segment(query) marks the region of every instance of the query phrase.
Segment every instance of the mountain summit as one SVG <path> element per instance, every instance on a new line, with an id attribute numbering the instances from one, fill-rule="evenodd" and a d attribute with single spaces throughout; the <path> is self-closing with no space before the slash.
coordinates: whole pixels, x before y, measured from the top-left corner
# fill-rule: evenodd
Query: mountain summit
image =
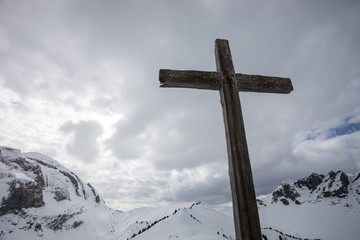
<path id="1" fill-rule="evenodd" d="M 77 175 L 64 167 L 56 161 L 44 155 L 37 153 L 23 153 L 19 150 L 6 147 L 0 147 L 0 240 L 60 239 L 74 240 L 85 239 L 89 240 L 96 239 L 118 240 L 137 239 L 170 239 L 174 238 L 191 239 L 218 239 L 222 238 L 235 239 L 232 236 L 234 232 L 232 218 L 203 203 L 184 203 L 174 204 L 164 207 L 142 208 L 124 212 L 111 209 L 105 205 L 104 201 L 92 186 L 83 182 Z"/>
<path id="2" fill-rule="evenodd" d="M 0 176 L 3 185 L 1 191 L 1 196 L 2 200 L 0 210 L 0 216 L 29 208 L 38 208 L 45 205 L 44 199 L 49 205 L 51 201 L 61 202 L 90 202 L 98 205 L 105 203 L 90 184 L 84 184 L 77 175 L 62 166 L 54 160 L 44 155 L 37 153 L 31 153 L 21 154 L 20 150 L 10 148 L 0 147 L 0 162 L 2 171 Z"/>
<path id="3" fill-rule="evenodd" d="M 263 233 L 273 236 L 282 233 L 289 239 L 299 239 L 297 238 L 334 240 L 345 239 L 359 239 L 360 233 L 360 172 L 349 174 L 339 171 L 336 172 L 332 171 L 325 175 L 313 173 L 307 177 L 291 182 L 284 182 L 279 186 L 270 194 L 258 200 L 259 211 Z"/>
<path id="4" fill-rule="evenodd" d="M 232 212 L 231 208 L 218 210 L 204 203 L 176 203 L 164 207 L 140 208 L 125 212 L 114 210 L 106 206 L 103 200 L 96 190 L 89 184 L 84 183 L 77 175 L 49 157 L 38 153 L 23 153 L 19 150 L 6 147 L 0 147 L 0 240 L 63 239 L 73 240 L 84 239 L 90 240 L 95 239 L 120 240 L 137 239 L 151 240 L 166 239 L 188 239 L 195 240 L 235 239 Z M 258 203 L 263 239 L 288 239 L 321 239 L 328 240 L 351 239 L 358 239 L 360 235 L 360 173 L 346 174 L 340 171 L 335 172 L 331 171 L 327 174 L 321 174 L 313 173 L 307 177 L 291 182 L 284 182 L 270 194 L 259 199 Z"/>
<path id="5" fill-rule="evenodd" d="M 86 225 L 84 220 L 90 215 L 100 212 L 108 211 L 109 208 L 105 205 L 103 200 L 92 186 L 81 181 L 78 176 L 54 160 L 44 155 L 37 153 L 23 153 L 19 150 L 6 147 L 0 147 L 0 231 L 0 239 L 18 239 L 29 239 L 40 237 L 52 238 L 52 234 L 58 231 L 64 231 L 71 230 L 83 227 L 95 230 L 98 223 L 95 221 L 89 221 Z M 86 231 L 82 234 L 86 237 Z"/>
<path id="6" fill-rule="evenodd" d="M 313 173 L 309 176 L 291 183 L 282 183 L 272 194 L 271 202 L 277 202 L 279 201 L 288 206 L 291 202 L 299 205 L 308 202 L 313 202 L 330 201 L 334 204 L 336 202 L 344 204 L 349 207 L 360 204 L 360 195 L 359 197 L 360 189 L 360 173 L 348 175 L 341 171 L 334 172 L 332 171 L 325 175 Z"/>

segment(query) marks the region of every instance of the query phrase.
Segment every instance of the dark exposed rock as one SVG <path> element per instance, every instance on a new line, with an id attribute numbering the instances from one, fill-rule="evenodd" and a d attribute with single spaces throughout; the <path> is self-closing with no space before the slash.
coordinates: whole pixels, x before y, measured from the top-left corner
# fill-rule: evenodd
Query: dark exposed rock
<path id="1" fill-rule="evenodd" d="M 335 173 L 332 170 L 329 174 L 329 178 L 330 177 L 327 181 L 329 182 L 328 185 L 328 190 L 323 192 L 323 196 L 326 198 L 335 197 L 342 198 L 346 197 L 348 193 L 348 189 L 349 181 L 348 177 L 344 172 L 340 171 L 339 171 Z M 341 186 L 334 190 L 330 190 L 333 186 L 333 185 L 336 181 L 336 177 L 339 175 L 340 175 L 339 180 L 340 178 L 339 184 L 340 182 Z"/>
<path id="2" fill-rule="evenodd" d="M 355 189 L 356 194 L 360 195 L 360 186 L 359 184 L 356 190 Z"/>
<path id="3" fill-rule="evenodd" d="M 40 207 L 44 205 L 43 196 L 41 188 L 32 182 L 23 182 L 13 181 L 10 185 L 10 193 L 2 202 L 0 209 L 0 216 L 11 212 L 14 210 L 19 210 L 23 208 L 29 208 L 33 207 L 35 208 Z"/>
<path id="4" fill-rule="evenodd" d="M 66 214 L 61 214 L 52 218 L 53 219 L 47 219 L 50 220 L 46 226 L 48 228 L 54 231 L 62 230 L 64 227 L 64 229 L 68 229 L 72 227 L 74 225 L 69 225 L 67 222 L 75 216 L 81 213 L 82 212 L 74 212 L 76 213 Z M 78 226 L 79 226 L 82 224 L 80 223 Z"/>
<path id="5" fill-rule="evenodd" d="M 75 189 L 77 196 L 81 197 L 80 191 L 80 187 L 78 186 L 81 186 L 81 191 L 83 194 L 84 199 L 87 200 L 87 194 L 84 185 L 77 175 L 76 175 L 72 172 L 70 172 L 60 171 L 60 173 L 67 177 L 73 185 Z"/>
<path id="6" fill-rule="evenodd" d="M 23 171 L 28 172 L 29 172 L 35 175 L 34 181 L 41 187 L 45 187 L 45 183 L 41 169 L 42 168 L 38 165 L 29 163 L 29 162 L 24 159 L 26 158 L 19 157 L 12 161 L 14 162 L 21 167 Z"/>
<path id="7" fill-rule="evenodd" d="M 22 172 L 27 175 L 27 174 L 35 176 L 34 181 L 24 180 L 14 180 L 9 183 L 9 192 L 8 196 L 4 198 L 1 204 L 0 211 L 0 216 L 1 216 L 14 210 L 20 210 L 24 208 L 29 208 L 33 207 L 35 208 L 43 206 L 45 204 L 43 200 L 43 191 L 45 184 L 40 165 L 35 165 L 28 162 L 23 158 L 18 157 L 12 161 L 18 165 L 13 167 L 22 168 Z M 5 159 L 2 158 L 1 161 L 6 163 Z"/>
<path id="8" fill-rule="evenodd" d="M 81 221 L 76 221 L 72 224 L 71 228 L 75 229 L 76 228 L 83 224 L 84 223 L 81 219 Z"/>
<path id="9" fill-rule="evenodd" d="M 54 193 L 54 199 L 59 202 L 65 200 L 70 200 L 70 196 L 68 191 L 64 189 L 57 188 Z"/>
<path id="10" fill-rule="evenodd" d="M 311 175 L 305 178 L 299 180 L 294 183 L 296 186 L 301 188 L 304 186 L 306 186 L 309 190 L 313 191 L 314 190 L 323 182 L 324 176 L 324 175 L 313 173 Z"/>
<path id="11" fill-rule="evenodd" d="M 279 200 L 285 205 L 289 205 L 289 201 L 287 199 L 283 198 Z"/>
<path id="12" fill-rule="evenodd" d="M 353 181 L 353 182 L 357 181 L 360 177 L 360 171 L 357 176 Z"/>
<path id="13" fill-rule="evenodd" d="M 42 227 L 40 223 L 37 223 L 34 228 L 35 231 L 43 231 L 42 228 Z"/>
<path id="14" fill-rule="evenodd" d="M 87 196 L 84 185 L 83 184 L 83 183 L 77 175 L 72 172 L 71 172 L 76 178 L 78 182 L 78 184 L 79 182 L 81 186 L 84 199 L 87 200 Z"/>
<path id="15" fill-rule="evenodd" d="M 78 182 L 74 176 L 69 173 L 64 171 L 60 171 L 60 173 L 61 173 L 68 178 L 69 178 L 69 179 L 73 185 L 75 189 L 77 195 L 80 196 L 79 190 L 79 186 Z"/>
<path id="16" fill-rule="evenodd" d="M 28 159 L 30 159 L 37 162 L 38 163 L 49 168 L 56 169 L 57 169 L 57 167 L 49 163 L 47 163 L 38 159 L 28 157 L 30 158 Z"/>
<path id="17" fill-rule="evenodd" d="M 95 197 L 95 199 L 96 203 L 100 203 L 101 201 L 100 197 L 96 192 L 92 185 L 90 183 L 86 184 L 89 186 L 92 192 Z"/>
<path id="18" fill-rule="evenodd" d="M 277 202 L 279 198 L 283 197 L 289 199 L 290 199 L 295 202 L 297 197 L 301 196 L 300 195 L 295 189 L 294 187 L 287 183 L 282 183 L 280 187 L 272 193 L 273 197 L 274 198 L 272 198 L 274 202 Z M 288 205 L 289 204 L 285 204 L 283 200 L 282 202 L 286 205 Z M 288 200 L 287 203 L 289 203 Z"/>
<path id="19" fill-rule="evenodd" d="M 264 206 L 268 206 L 264 203 L 265 202 L 259 199 L 256 199 L 256 200 L 258 204 L 259 205 Z"/>

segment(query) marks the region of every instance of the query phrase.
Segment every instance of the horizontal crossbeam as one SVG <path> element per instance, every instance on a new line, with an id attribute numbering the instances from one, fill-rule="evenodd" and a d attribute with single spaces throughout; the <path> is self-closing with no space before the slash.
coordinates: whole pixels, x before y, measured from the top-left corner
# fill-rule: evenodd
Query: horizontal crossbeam
<path id="1" fill-rule="evenodd" d="M 161 83 L 160 87 L 169 87 L 191 88 L 213 90 L 219 90 L 223 84 L 223 80 L 221 74 L 217 72 L 178 70 L 161 69 L 159 73 L 159 79 Z M 236 82 L 237 87 L 238 91 L 251 92 L 285 93 L 284 94 L 290 93 L 293 89 L 290 78 L 271 77 L 267 76 L 255 75 L 239 74 L 235 74 Z"/>

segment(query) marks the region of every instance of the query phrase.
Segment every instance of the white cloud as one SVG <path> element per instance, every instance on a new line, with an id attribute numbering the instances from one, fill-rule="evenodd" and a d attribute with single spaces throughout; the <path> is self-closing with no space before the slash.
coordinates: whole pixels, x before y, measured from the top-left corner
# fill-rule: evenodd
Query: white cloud
<path id="1" fill-rule="evenodd" d="M 318 169 L 324 168 L 329 169 L 349 171 L 355 171 L 355 169 L 359 167 L 360 135 L 360 131 L 349 132 L 337 131 L 335 130 L 344 128 L 352 121 L 340 121 L 335 125 L 331 125 L 326 128 L 317 129 L 313 131 L 298 135 L 293 144 L 293 154 L 295 158 L 306 163 L 310 164 L 313 168 Z"/>

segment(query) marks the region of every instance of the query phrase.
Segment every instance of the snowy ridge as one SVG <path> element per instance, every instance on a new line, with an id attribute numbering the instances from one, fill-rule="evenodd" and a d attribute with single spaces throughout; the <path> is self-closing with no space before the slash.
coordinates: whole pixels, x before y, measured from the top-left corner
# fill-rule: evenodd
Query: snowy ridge
<path id="1" fill-rule="evenodd" d="M 0 146 L 0 172 L 1 202 L 0 209 L 0 240 L 39 239 L 67 239 L 71 240 L 85 239 L 89 240 L 96 239 L 167 239 L 171 238 L 194 239 L 219 239 L 220 235 L 225 236 L 229 239 L 234 239 L 232 218 L 225 215 L 202 203 L 188 203 L 174 204 L 164 207 L 151 208 L 147 207 L 124 212 L 113 210 L 106 206 L 103 200 L 92 186 L 81 181 L 76 174 L 65 168 L 56 161 L 44 155 L 36 153 L 23 153 L 19 150 Z"/>
<path id="2" fill-rule="evenodd" d="M 296 181 L 287 183 L 283 182 L 273 193 L 258 201 L 259 211 L 263 233 L 271 236 L 280 232 L 287 237 L 282 239 L 324 239 L 328 240 L 351 239 L 358 239 L 360 235 L 360 196 L 360 172 L 348 175 L 340 171 L 335 172 L 331 171 L 327 175 L 323 175 L 314 173 L 307 177 Z M 275 236 L 268 239 L 277 239 Z M 289 235 L 297 238 L 292 238 L 287 235 Z"/>
<path id="3" fill-rule="evenodd" d="M 204 203 L 176 203 L 161 207 L 146 207 L 124 212 L 108 208 L 102 199 L 94 188 L 80 180 L 77 175 L 64 167 L 56 161 L 44 155 L 37 153 L 23 153 L 19 150 L 0 146 L 0 240 L 65 239 L 73 240 L 83 239 L 130 240 L 186 239 L 195 240 L 235 239 L 232 213 L 231 209 L 218 210 Z M 259 213 L 264 240 L 277 239 L 289 240 L 320 239 L 327 240 L 350 239 L 358 239 L 360 235 L 360 180 L 360 172 L 349 174 L 339 171 L 326 174 L 318 174 L 314 173 L 302 179 L 288 183 L 284 182 L 269 195 L 258 200 Z"/>
<path id="4" fill-rule="evenodd" d="M 176 204 L 165 207 L 151 208 L 141 208 L 126 212 L 120 213 L 115 217 L 116 221 L 114 227 L 115 231 L 108 239 L 114 240 L 117 239 L 172 239 L 224 239 L 223 236 L 225 236 L 229 239 L 234 239 L 234 234 L 233 223 L 231 218 L 215 210 L 211 207 L 203 203 L 186 203 L 182 204 Z"/>
<path id="5" fill-rule="evenodd" d="M 360 206 L 360 172 L 350 174 L 346 174 L 341 171 L 334 172 L 332 171 L 325 175 L 313 173 L 309 176 L 294 182 L 287 183 L 283 182 L 271 195 L 266 198 L 267 204 L 271 199 L 271 203 L 281 203 L 286 206 L 292 204 L 300 205 L 306 203 L 311 203 L 324 202 L 330 204 L 343 204 L 345 207 Z"/>

